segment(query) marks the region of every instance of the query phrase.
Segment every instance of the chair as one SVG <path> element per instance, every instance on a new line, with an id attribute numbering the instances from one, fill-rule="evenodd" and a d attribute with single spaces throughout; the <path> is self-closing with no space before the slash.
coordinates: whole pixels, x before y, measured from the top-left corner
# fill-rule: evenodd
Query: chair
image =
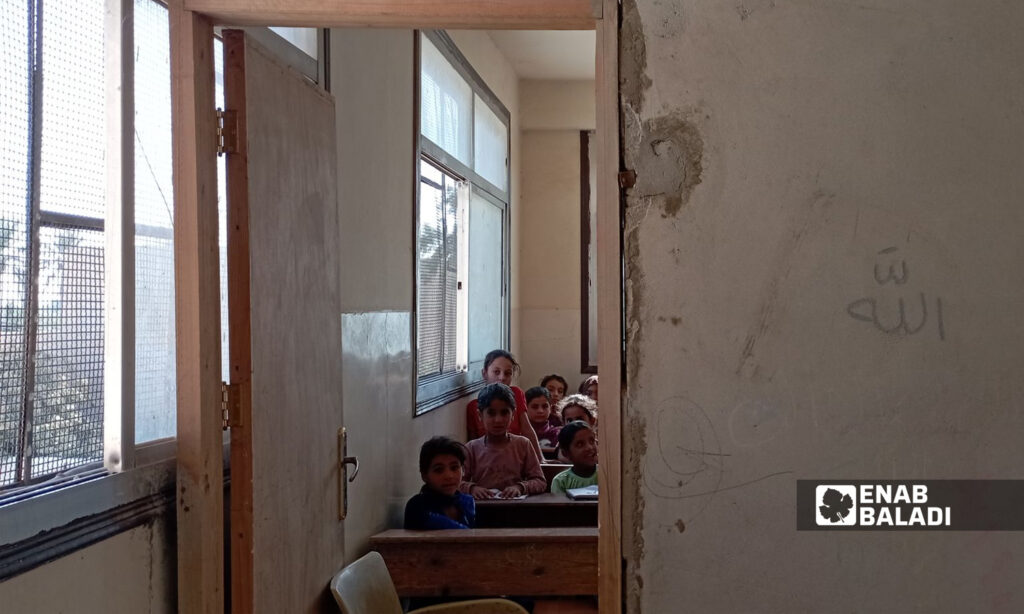
<path id="1" fill-rule="evenodd" d="M 399 599 L 384 561 L 379 552 L 370 552 L 347 566 L 331 580 L 331 590 L 343 614 L 402 614 L 402 609 Z M 526 614 L 526 610 L 513 602 L 501 599 L 479 599 L 431 606 L 415 610 L 408 614 Z"/>

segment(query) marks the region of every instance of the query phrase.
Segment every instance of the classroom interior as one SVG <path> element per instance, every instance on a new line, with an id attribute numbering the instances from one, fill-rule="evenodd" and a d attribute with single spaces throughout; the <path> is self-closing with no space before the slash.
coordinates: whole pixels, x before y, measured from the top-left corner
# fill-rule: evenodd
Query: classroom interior
<path id="1" fill-rule="evenodd" d="M 0 610 L 7 612 L 333 612 L 330 578 L 371 550 L 383 552 L 403 597 L 452 592 L 443 574 L 486 578 L 485 596 L 522 581 L 551 588 L 535 612 L 1024 611 L 1020 531 L 817 531 L 798 528 L 798 480 L 1016 479 L 1023 462 L 1024 329 L 1019 325 L 1022 180 L 1024 5 L 930 0 L 848 2 L 589 0 L 495 0 L 481 4 L 414 0 L 109 0 L 89 2 L 25 0 L 4 13 L 2 323 L 5 386 L 0 428 Z M 505 557 L 494 572 L 448 536 L 411 540 L 398 533 L 404 504 L 421 486 L 415 451 L 433 434 L 463 439 L 472 384 L 420 372 L 420 244 L 424 155 L 454 176 L 481 175 L 479 185 L 460 185 L 468 211 L 489 211 L 501 245 L 459 243 L 500 256 L 450 264 L 503 290 L 480 329 L 519 358 L 522 389 L 557 371 L 574 386 L 601 363 L 601 494 L 595 526 L 537 527 L 540 543 L 495 529 L 474 538 Z M 462 78 L 493 132 L 484 147 L 506 147 L 507 162 L 485 169 L 421 138 L 423 40 Z M 80 399 L 49 401 L 30 382 L 64 377 L 30 348 L 45 347 L 48 308 L 82 319 L 104 304 L 86 349 L 72 332 L 68 351 L 99 352 Z M 99 403 L 87 453 L 54 471 L 40 439 L 76 422 L 87 403 Z M 75 32 L 87 23 L 104 30 L 88 49 L 68 54 L 46 28 Z M 486 349 L 462 331 L 440 345 L 471 365 Z M 57 280 L 89 269 L 90 300 L 71 304 Z M 247 194 L 248 224 L 228 225 L 231 176 Z M 51 105 L 61 105 L 66 149 L 46 146 L 46 124 Z M 47 173 L 66 159 L 88 160 L 89 168 L 47 189 Z M 251 46 L 225 54 L 224 24 L 244 24 Z M 46 192 L 96 202 L 87 212 L 50 206 Z M 110 314 L 158 298 L 171 306 L 148 316 Z M 240 116 L 222 97 L 252 96 L 248 87 L 264 87 Z M 153 129 L 173 136 L 175 149 L 148 150 Z M 259 82 L 250 50 L 259 49 L 273 78 Z M 234 134 L 231 128 L 262 121 L 281 130 Z M 54 265 L 61 248 L 84 258 L 75 268 Z M 453 321 L 468 332 L 475 305 L 462 305 Z M 84 89 L 47 86 L 48 65 L 62 69 L 58 82 Z M 89 237 L 84 243 L 61 243 L 68 228 Z M 311 271 L 333 270 L 324 284 L 308 284 Z M 146 265 L 155 277 L 141 284 L 131 278 Z M 326 90 L 296 102 L 287 92 Z M 242 298 L 249 309 L 228 309 L 229 297 Z M 146 177 L 171 176 L 173 191 Z M 246 272 L 229 282 L 229 260 Z M 556 559 L 535 542 L 570 553 Z"/>

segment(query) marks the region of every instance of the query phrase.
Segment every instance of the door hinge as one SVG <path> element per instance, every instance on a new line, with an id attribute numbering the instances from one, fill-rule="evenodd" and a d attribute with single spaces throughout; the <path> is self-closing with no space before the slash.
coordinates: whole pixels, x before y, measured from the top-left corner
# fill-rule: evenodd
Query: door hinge
<path id="1" fill-rule="evenodd" d="M 241 426 L 241 410 L 240 389 L 238 384 L 229 384 L 221 381 L 221 398 L 222 426 L 223 430 L 227 430 L 228 428 Z"/>
<path id="2" fill-rule="evenodd" d="M 238 150 L 238 137 L 237 112 L 233 110 L 223 110 L 218 108 L 216 113 L 217 119 L 217 128 L 216 132 L 217 140 L 217 152 L 218 156 L 229 153 L 236 153 Z"/>
<path id="3" fill-rule="evenodd" d="M 618 184 L 621 189 L 626 189 L 634 187 L 636 183 L 636 171 L 629 169 L 618 173 Z"/>

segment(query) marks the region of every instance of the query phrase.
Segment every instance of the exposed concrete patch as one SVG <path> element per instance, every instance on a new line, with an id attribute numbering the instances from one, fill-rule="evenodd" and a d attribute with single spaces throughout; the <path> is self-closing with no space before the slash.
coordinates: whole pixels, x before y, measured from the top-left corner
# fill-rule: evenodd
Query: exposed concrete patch
<path id="1" fill-rule="evenodd" d="M 624 426 L 624 536 L 628 536 L 623 555 L 626 561 L 626 576 L 625 595 L 628 612 L 642 612 L 642 591 L 644 582 L 640 570 L 644 558 L 643 519 L 645 503 L 642 488 L 642 462 L 647 452 L 645 421 L 642 414 L 631 411 L 632 401 L 637 392 L 637 374 L 643 370 L 641 351 L 643 313 L 646 281 L 641 261 L 639 229 L 650 211 L 652 199 L 642 196 L 647 193 L 633 188 L 626 197 L 624 245 L 626 308 L 626 392 L 623 410 Z M 641 147 L 649 128 L 640 118 L 646 90 L 652 85 L 646 73 L 646 42 L 636 0 L 623 0 L 620 33 L 619 64 L 623 160 L 627 168 L 644 168 L 647 149 Z"/>
<path id="2" fill-rule="evenodd" d="M 625 461 L 624 524 L 631 529 L 629 548 L 624 554 L 627 564 L 626 589 L 627 612 L 642 612 L 642 591 L 644 583 L 640 570 L 645 551 L 645 544 L 643 534 L 643 518 L 646 502 L 643 491 L 640 485 L 643 484 L 642 464 L 647 452 L 646 422 L 642 416 L 629 411 L 626 430 L 627 454 Z"/>
<path id="3" fill-rule="evenodd" d="M 702 182 L 704 147 L 704 141 L 695 123 L 680 111 L 672 114 L 658 117 L 643 122 L 641 140 L 633 168 L 638 169 L 637 180 L 633 193 L 640 197 L 650 198 L 663 212 L 663 217 L 676 217 L 683 206 L 687 204 L 693 191 Z"/>
<path id="4" fill-rule="evenodd" d="M 643 105 L 645 92 L 652 84 L 646 73 L 646 46 L 643 28 L 635 0 L 622 0 L 622 22 L 620 30 L 619 67 L 619 90 L 624 103 L 639 112 Z"/>

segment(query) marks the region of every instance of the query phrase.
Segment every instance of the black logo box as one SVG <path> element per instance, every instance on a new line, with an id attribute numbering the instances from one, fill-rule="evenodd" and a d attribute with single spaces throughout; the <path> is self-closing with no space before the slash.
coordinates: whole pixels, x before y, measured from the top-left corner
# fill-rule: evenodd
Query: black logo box
<path id="1" fill-rule="evenodd" d="M 797 530 L 849 531 L 938 531 L 1013 531 L 1024 530 L 1024 480 L 863 480 L 822 479 L 818 480 L 797 480 Z M 921 505 L 872 502 L 871 507 L 902 508 L 903 517 L 908 518 L 913 507 L 950 507 L 950 526 L 859 526 L 859 495 L 857 502 L 857 524 L 852 526 L 818 526 L 816 519 L 816 511 L 821 502 L 816 500 L 816 487 L 822 485 L 856 485 L 859 494 L 861 485 L 891 486 L 894 497 L 898 486 L 904 486 L 912 496 L 914 484 L 927 486 L 927 502 Z"/>

